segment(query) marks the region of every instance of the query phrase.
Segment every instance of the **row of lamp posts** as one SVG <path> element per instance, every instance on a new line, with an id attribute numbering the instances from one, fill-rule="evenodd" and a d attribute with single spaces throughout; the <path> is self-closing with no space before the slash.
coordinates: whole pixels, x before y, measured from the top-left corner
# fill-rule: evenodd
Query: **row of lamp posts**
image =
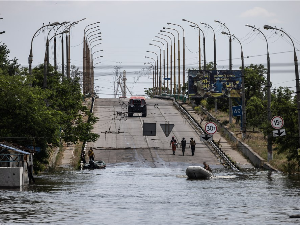
<path id="1" fill-rule="evenodd" d="M 163 85 L 164 91 L 170 94 L 181 94 L 180 63 L 180 39 L 178 30 L 168 27 L 164 27 L 160 32 L 165 32 L 172 35 L 174 37 L 174 41 L 172 43 L 172 38 L 164 33 L 159 33 L 159 35 L 167 36 L 171 40 L 170 71 L 170 78 L 168 72 L 168 41 L 163 38 L 156 36 L 155 37 L 165 40 L 167 43 L 167 76 L 164 68 L 164 75 L 163 73 L 164 80 Z M 220 32 L 229 37 L 229 70 L 232 70 L 232 37 L 237 40 L 241 47 L 242 91 L 242 128 L 243 138 L 245 137 L 246 131 L 246 117 L 245 94 L 245 85 L 244 62 L 243 50 L 241 41 L 233 34 L 231 34 L 229 28 L 223 23 L 217 20 L 214 22 L 221 24 L 228 32 Z M 298 114 L 298 128 L 299 132 L 298 137 L 298 143 L 300 147 L 300 95 L 299 76 L 297 55 L 293 40 L 286 32 L 280 29 L 265 24 L 264 29 L 268 30 L 270 29 L 279 31 L 286 35 L 292 42 L 294 50 L 294 59 L 296 83 L 297 110 Z M 161 46 L 150 43 L 151 45 L 159 48 L 160 52 L 160 62 L 158 62 L 158 55 L 154 52 L 150 51 L 146 52 L 156 54 L 157 60 L 146 56 L 146 58 L 151 58 L 154 62 L 155 66 L 153 66 L 153 93 L 157 95 L 162 95 L 162 85 L 161 78 L 162 80 L 161 55 Z M 267 85 L 266 83 L 267 91 L 267 118 L 270 122 L 272 117 L 271 108 L 271 98 L 270 63 L 270 59 L 269 55 L 268 42 L 266 37 L 260 29 L 250 25 L 245 25 L 262 34 L 267 44 Z M 206 68 L 205 34 L 198 24 L 184 19 L 181 20 L 191 23 L 191 27 L 198 28 L 199 30 L 199 70 L 201 70 L 201 44 L 200 31 L 202 32 L 203 38 L 204 71 Z M 181 27 L 183 31 L 183 61 L 182 84 L 185 85 L 185 39 L 183 27 L 177 24 L 167 23 L 169 25 L 173 25 Z M 172 30 L 177 32 L 178 36 L 178 64 L 177 62 L 178 79 L 176 84 L 176 43 L 175 36 L 172 32 L 168 32 L 165 30 Z M 214 70 L 216 70 L 216 44 L 215 31 L 209 24 L 200 22 L 200 24 L 204 25 L 212 30 L 214 34 Z M 268 161 L 272 160 L 272 147 L 271 134 L 268 134 Z M 232 101 L 229 97 L 229 122 L 232 123 Z M 164 47 L 164 43 L 157 40 L 152 41 L 159 42 L 163 45 L 163 54 L 165 59 Z M 172 58 L 172 46 L 174 50 L 174 61 Z M 172 59 L 174 67 L 172 76 Z M 165 80 L 167 80 L 167 90 L 165 86 Z M 170 79 L 170 91 L 168 83 Z M 172 83 L 174 87 L 172 88 Z M 165 67 L 165 60 L 164 64 Z"/>
<path id="2" fill-rule="evenodd" d="M 83 93 L 84 95 L 89 94 L 93 95 L 94 93 L 94 71 L 95 65 L 99 64 L 101 62 L 97 63 L 94 63 L 95 60 L 104 56 L 101 56 L 94 58 L 94 54 L 104 50 L 93 51 L 93 48 L 101 44 L 98 41 L 102 40 L 101 35 L 100 29 L 98 25 L 101 22 L 96 22 L 86 26 L 84 30 L 83 51 Z"/>
<path id="3" fill-rule="evenodd" d="M 34 38 L 38 36 L 43 29 L 51 27 L 47 35 L 46 46 L 44 61 L 44 75 L 43 88 L 47 88 L 47 81 L 48 71 L 50 63 L 49 58 L 49 45 L 50 41 L 54 38 L 54 70 L 57 71 L 56 45 L 56 36 L 61 35 L 62 35 L 62 74 L 64 77 L 64 70 L 65 72 L 64 63 L 64 42 L 63 35 L 66 34 L 66 55 L 67 71 L 66 69 L 67 74 L 67 78 L 70 78 L 70 61 L 71 63 L 70 54 L 70 33 L 71 27 L 76 25 L 77 24 L 81 21 L 85 20 L 85 18 L 78 21 L 72 23 L 68 22 L 64 22 L 60 23 L 58 22 L 50 23 L 39 28 L 34 34 L 31 40 L 31 44 L 29 58 L 28 56 L 29 70 L 29 75 L 32 75 L 33 50 L 33 42 Z M 51 37 L 49 39 L 49 36 L 52 30 L 55 30 L 55 34 Z M 63 26 L 63 31 L 58 31 L 62 28 Z"/>

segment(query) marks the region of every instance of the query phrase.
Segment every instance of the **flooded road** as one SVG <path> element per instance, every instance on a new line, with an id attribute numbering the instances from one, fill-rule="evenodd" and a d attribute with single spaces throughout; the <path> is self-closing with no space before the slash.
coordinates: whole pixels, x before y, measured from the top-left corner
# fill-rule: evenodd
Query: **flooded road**
<path id="1" fill-rule="evenodd" d="M 185 168 L 133 168 L 123 164 L 110 165 L 107 169 L 90 171 L 74 171 L 57 174 L 45 174 L 36 178 L 36 183 L 22 190 L 0 190 L 0 224 L 40 224 L 44 223 L 55 224 L 170 224 L 300 224 L 300 219 L 288 217 L 291 215 L 300 214 L 300 180 L 288 178 L 279 173 L 270 173 L 266 171 L 256 171 L 235 173 L 224 170 L 215 172 L 215 177 L 209 180 L 188 180 L 185 175 Z"/>

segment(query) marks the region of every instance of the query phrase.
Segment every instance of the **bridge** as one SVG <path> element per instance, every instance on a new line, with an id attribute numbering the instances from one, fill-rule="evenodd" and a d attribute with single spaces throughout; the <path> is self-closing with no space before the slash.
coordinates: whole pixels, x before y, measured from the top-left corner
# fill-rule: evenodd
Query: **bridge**
<path id="1" fill-rule="evenodd" d="M 171 100 L 155 99 L 147 99 L 147 118 L 135 113 L 133 117 L 127 117 L 127 105 L 128 99 L 122 98 L 118 99 L 106 98 L 96 98 L 94 106 L 94 115 L 100 119 L 94 126 L 94 132 L 99 134 L 100 138 L 96 142 L 87 144 L 87 149 L 93 147 L 95 155 L 95 160 L 103 160 L 111 166 L 126 165 L 137 167 L 170 167 L 185 168 L 191 165 L 203 165 L 203 162 L 207 162 L 212 168 L 224 168 L 224 160 L 205 143 L 200 140 L 199 131 L 190 123 L 189 119 L 176 108 Z M 232 149 L 224 139 L 222 139 L 223 145 L 230 154 L 230 158 L 237 160 L 240 165 L 248 168 L 252 168 L 251 164 L 238 152 Z M 179 145 L 174 156 L 171 149 L 170 143 L 171 137 L 174 137 L 179 143 L 183 137 L 187 140 L 187 145 L 185 155 L 183 155 Z M 143 136 L 143 123 L 156 123 L 156 136 Z M 168 124 L 175 124 L 168 138 L 161 128 L 160 124 Z M 197 141 L 195 154 L 193 157 L 189 146 L 190 137 Z M 221 139 L 220 134 L 216 133 L 213 138 Z"/>

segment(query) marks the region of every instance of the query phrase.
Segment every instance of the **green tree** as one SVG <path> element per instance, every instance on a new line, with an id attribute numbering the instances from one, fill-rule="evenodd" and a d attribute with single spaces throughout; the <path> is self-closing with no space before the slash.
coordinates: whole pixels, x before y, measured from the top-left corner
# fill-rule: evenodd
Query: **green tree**
<path id="1" fill-rule="evenodd" d="M 278 153 L 286 153 L 289 161 L 296 160 L 298 161 L 298 166 L 300 166 L 300 158 L 297 152 L 297 148 L 299 148 L 298 135 L 298 116 L 296 104 L 296 97 L 293 92 L 286 87 L 281 87 L 274 90 L 272 94 L 272 103 L 271 107 L 273 115 L 277 116 L 281 116 L 284 120 L 284 126 L 287 135 L 280 137 L 273 138 L 273 142 L 276 144 L 276 148 L 278 151 Z"/>

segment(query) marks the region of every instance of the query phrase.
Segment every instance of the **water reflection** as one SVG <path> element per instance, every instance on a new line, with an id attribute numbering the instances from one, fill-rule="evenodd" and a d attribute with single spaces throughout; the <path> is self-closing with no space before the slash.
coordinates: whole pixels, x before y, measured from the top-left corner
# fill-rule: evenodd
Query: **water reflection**
<path id="1" fill-rule="evenodd" d="M 185 174 L 185 169 L 179 168 L 144 168 L 117 167 L 104 170 L 85 171 L 81 173 L 76 171 L 56 174 L 46 174 L 36 178 L 36 183 L 22 190 L 0 190 L 0 198 L 1 206 L 0 211 L 2 223 L 24 223 L 37 224 L 41 223 L 62 224 L 70 224 L 84 222 L 90 224 L 174 224 L 205 224 L 299 224 L 300 218 L 289 218 L 289 215 L 300 214 L 299 187 L 299 179 L 287 177 L 279 173 L 269 173 L 265 171 L 232 172 L 228 171 L 217 171 L 211 180 L 188 180 Z"/>

